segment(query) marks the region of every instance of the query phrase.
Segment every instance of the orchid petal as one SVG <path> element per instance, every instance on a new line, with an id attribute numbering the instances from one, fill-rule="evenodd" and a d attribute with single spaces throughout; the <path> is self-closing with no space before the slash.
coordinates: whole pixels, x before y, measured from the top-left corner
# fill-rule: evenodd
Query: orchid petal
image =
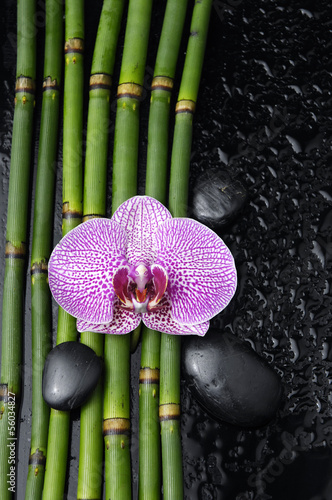
<path id="1" fill-rule="evenodd" d="M 166 290 L 168 281 L 168 277 L 166 271 L 161 266 L 155 265 L 151 265 L 151 271 L 153 276 L 155 295 L 149 303 L 149 308 L 152 309 L 158 304 L 164 295 Z"/>
<path id="2" fill-rule="evenodd" d="M 106 323 L 111 321 L 113 316 L 113 306 L 115 294 L 112 284 L 113 275 L 117 268 L 125 262 L 126 243 L 127 239 L 125 232 L 120 226 L 113 221 L 99 218 L 101 219 L 93 219 L 81 224 L 67 234 L 54 249 L 49 262 L 49 284 L 54 298 L 62 308 L 74 317 L 93 323 Z"/>
<path id="3" fill-rule="evenodd" d="M 129 266 L 120 266 L 116 271 L 113 276 L 113 280 L 112 281 L 114 290 L 117 296 L 124 305 L 129 308 L 133 309 L 133 305 L 130 298 L 128 294 L 128 278 Z"/>
<path id="4" fill-rule="evenodd" d="M 179 335 L 198 335 L 203 336 L 209 330 L 209 322 L 205 322 L 195 325 L 187 325 L 181 324 L 174 320 L 171 313 L 171 305 L 167 292 L 159 303 L 160 307 L 151 313 L 146 313 L 142 314 L 142 319 L 145 325 L 149 328 L 163 333 Z"/>
<path id="5" fill-rule="evenodd" d="M 141 315 L 133 312 L 120 306 L 120 301 L 116 300 L 115 306 L 114 307 L 113 318 L 111 322 L 102 324 L 96 324 L 81 320 L 77 320 L 77 331 L 82 332 L 89 331 L 107 334 L 126 334 L 136 329 L 141 321 Z"/>
<path id="6" fill-rule="evenodd" d="M 113 215 L 112 220 L 117 222 L 127 232 L 128 240 L 127 259 L 130 264 L 136 266 L 142 263 L 146 266 L 150 266 L 154 260 L 155 254 L 155 249 L 152 243 L 152 234 L 156 232 L 158 225 L 166 220 L 171 218 L 170 212 L 159 202 L 153 198 L 146 196 L 136 196 L 126 201 L 117 209 Z"/>
<path id="7" fill-rule="evenodd" d="M 165 268 L 169 279 L 168 289 L 172 306 L 172 315 L 175 321 L 187 325 L 193 325 L 201 323 L 210 319 L 226 307 L 236 290 L 236 271 L 233 257 L 230 251 L 218 235 L 202 224 L 192 219 L 182 218 L 176 218 L 166 221 L 160 225 L 154 237 L 154 243 L 157 249 L 157 257 L 154 263 L 159 264 Z"/>

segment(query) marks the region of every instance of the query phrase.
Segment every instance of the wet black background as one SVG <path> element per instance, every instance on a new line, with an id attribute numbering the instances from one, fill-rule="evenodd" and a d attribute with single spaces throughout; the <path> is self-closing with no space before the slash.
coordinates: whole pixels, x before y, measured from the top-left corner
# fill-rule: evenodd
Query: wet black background
<path id="1" fill-rule="evenodd" d="M 249 191 L 249 201 L 242 216 L 221 233 L 234 254 L 239 276 L 238 291 L 231 304 L 213 323 L 247 340 L 258 353 L 267 359 L 283 379 L 285 394 L 279 413 L 271 424 L 259 429 L 247 430 L 214 421 L 199 407 L 183 384 L 182 429 L 186 499 L 213 500 L 332 500 L 332 397 L 330 385 L 332 380 L 332 343 L 331 339 L 332 301 L 331 293 L 332 255 L 331 79 L 330 6 L 328 1 L 274 1 L 214 0 L 209 38 L 195 120 L 192 161 L 191 188 L 196 176 L 211 165 L 219 165 L 239 177 Z M 4 244 L 15 78 L 15 3 L 5 0 L 1 13 L 0 152 L 1 179 L 0 224 L 1 243 L 0 282 L 4 280 Z M 20 423 L 18 499 L 24 498 L 24 486 L 27 470 L 31 416 L 31 378 L 29 276 L 27 271 L 25 358 L 23 370 L 24 388 Z M 164 2 L 155 5 L 145 85 L 146 96 L 142 103 L 142 126 L 140 164 L 140 194 L 144 189 L 144 170 L 146 147 L 148 96 Z M 134 499 L 137 495 L 137 425 L 139 348 L 132 358 L 133 433 L 132 438 Z M 76 499 L 78 457 L 79 412 L 73 415 L 67 499 Z M 86 72 L 88 76 L 101 1 L 87 2 L 87 37 Z M 60 146 L 54 242 L 60 239 L 61 189 L 61 150 Z M 41 44 L 44 21 L 42 3 L 38 2 L 36 23 Z M 39 47 L 38 77 L 41 84 L 43 53 Z M 41 96 L 39 90 L 36 107 L 36 138 Z M 185 50 L 184 43 L 179 64 L 180 70 Z M 114 124 L 114 100 L 112 118 Z"/>

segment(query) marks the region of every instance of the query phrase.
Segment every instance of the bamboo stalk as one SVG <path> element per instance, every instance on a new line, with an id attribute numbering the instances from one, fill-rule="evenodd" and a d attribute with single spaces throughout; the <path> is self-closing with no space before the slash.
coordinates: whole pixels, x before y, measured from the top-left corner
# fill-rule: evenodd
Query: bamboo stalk
<path id="1" fill-rule="evenodd" d="M 113 213 L 122 202 L 135 195 L 137 190 L 137 169 L 139 126 L 139 104 L 142 93 L 152 8 L 152 0 L 131 0 L 129 4 L 124 47 L 119 81 L 113 156 L 113 192 L 112 207 Z M 129 383 L 130 361 L 130 335 L 108 335 L 105 339 L 105 362 L 106 374 L 105 381 L 104 414 L 105 468 L 105 484 L 106 498 L 125 500 L 131 499 L 131 478 L 129 440 L 130 424 L 130 406 L 129 402 L 130 388 Z"/>
<path id="2" fill-rule="evenodd" d="M 87 141 L 84 182 L 83 220 L 105 216 L 106 208 L 107 161 L 111 82 L 115 59 L 116 48 L 123 10 L 124 0 L 104 0 L 99 24 L 91 70 L 89 96 L 89 105 L 87 131 Z M 77 499 L 91 498 L 100 499 L 102 494 L 103 438 L 102 430 L 103 426 L 103 391 L 102 380 L 100 380 L 94 392 L 87 403 L 81 407 L 79 469 L 78 478 Z M 81 342 L 87 345 L 95 351 L 98 356 L 102 357 L 104 352 L 104 335 L 91 332 L 82 332 L 81 337 Z"/>
<path id="3" fill-rule="evenodd" d="M 117 44 L 125 0 L 104 0 L 99 24 L 91 70 L 89 96 L 89 106 L 87 132 L 87 141 L 84 184 L 84 201 L 83 220 L 87 220 L 92 217 L 105 216 L 106 210 L 107 153 L 108 149 L 110 105 L 109 100 Z M 103 189 L 99 188 L 101 181 Z"/>
<path id="4" fill-rule="evenodd" d="M 123 202 L 136 194 L 139 127 L 139 107 L 143 89 L 145 66 L 151 18 L 152 0 L 130 0 L 129 5 L 124 48 L 117 94 L 117 106 L 114 142 L 113 165 L 112 207 L 113 211 Z"/>
<path id="5" fill-rule="evenodd" d="M 212 0 L 204 0 L 196 2 L 193 11 L 186 56 L 176 108 L 175 124 L 172 151 L 169 196 L 169 209 L 174 217 L 185 217 L 187 213 L 188 187 L 189 172 L 192 137 L 192 124 L 204 57 Z M 164 500 L 183 499 L 182 456 L 180 434 L 180 365 L 181 337 L 162 334 L 161 345 L 160 409 L 160 413 L 162 445 L 162 464 L 163 472 Z"/>
<path id="6" fill-rule="evenodd" d="M 130 335 L 109 335 L 105 339 L 104 416 L 103 428 L 105 448 L 105 498 L 119 499 L 127 500 L 131 498 L 131 480 L 129 439 L 130 437 L 130 392 L 129 388 L 130 382 Z M 107 341 L 111 337 L 111 342 Z"/>
<path id="7" fill-rule="evenodd" d="M 175 125 L 172 150 L 170 183 L 169 206 L 171 212 L 174 217 L 183 217 L 187 216 L 188 184 L 192 137 L 192 130 L 193 116 L 196 104 L 204 57 L 212 0 L 202 0 L 201 2 L 197 2 L 194 7 L 187 50 L 178 98 L 176 106 Z"/>
<path id="8" fill-rule="evenodd" d="M 159 403 L 160 354 L 160 333 L 143 327 L 142 339 L 141 365 L 139 379 L 139 499 L 156 499 L 160 498 L 160 489 L 161 481 L 160 474 L 161 470 L 160 447 L 160 428 L 158 415 Z"/>
<path id="9" fill-rule="evenodd" d="M 42 372 L 46 357 L 50 349 L 52 326 L 52 307 L 51 296 L 47 279 L 47 263 L 51 252 L 53 240 L 53 210 L 58 132 L 59 100 L 59 88 L 61 77 L 62 12 L 62 4 L 57 0 L 46 0 L 46 30 L 44 72 L 42 113 L 41 120 L 34 214 L 31 262 L 31 308 L 32 330 L 32 419 L 31 442 L 28 476 L 26 488 L 25 499 L 37 500 L 42 497 L 47 447 L 49 415 L 49 409 L 42 396 Z"/>
<path id="10" fill-rule="evenodd" d="M 65 6 L 65 67 L 64 90 L 63 153 L 63 221 L 62 232 L 63 236 L 80 223 L 82 215 L 82 135 L 83 113 L 83 50 L 84 28 L 84 9 L 83 0 L 69 0 Z M 70 418 L 70 412 L 51 409 L 49 431 L 47 458 L 43 496 L 43 500 L 62 500 L 64 493 L 69 438 Z M 77 340 L 76 319 L 59 307 L 57 333 L 57 344 L 67 341 Z"/>
<path id="11" fill-rule="evenodd" d="M 163 480 L 163 498 L 168 500 L 175 499 L 180 500 L 183 496 L 183 483 L 182 460 L 181 438 L 180 415 L 180 369 L 181 337 L 176 335 L 161 334 L 160 376 L 160 398 L 159 415 L 161 430 L 162 462 Z"/>
<path id="12" fill-rule="evenodd" d="M 21 393 L 21 374 L 25 284 L 26 266 L 27 220 L 29 197 L 31 150 L 35 85 L 36 49 L 35 33 L 30 31 L 34 21 L 35 0 L 19 0 L 17 4 L 17 57 L 14 120 L 13 124 L 6 238 L 6 259 L 3 295 L 2 343 L 0 396 L 0 468 L 0 495 L 3 500 L 10 499 L 16 488 L 16 455 L 17 417 L 19 409 Z"/>
<path id="13" fill-rule="evenodd" d="M 168 0 L 166 7 L 162 30 L 158 48 L 152 84 L 149 117 L 148 142 L 146 182 L 146 194 L 154 197 L 164 204 L 167 202 L 167 186 L 168 164 L 169 112 L 177 61 L 187 6 L 187 0 Z"/>
<path id="14" fill-rule="evenodd" d="M 187 1 L 168 0 L 158 49 L 152 84 L 149 119 L 147 165 L 146 178 L 146 194 L 153 197 L 166 205 L 167 195 L 169 110 L 177 61 L 187 6 Z M 139 499 L 144 500 L 152 500 L 160 498 L 160 471 L 161 467 L 160 450 L 160 427 L 158 415 L 159 401 L 160 342 L 160 333 L 143 327 L 142 342 L 139 399 Z"/>

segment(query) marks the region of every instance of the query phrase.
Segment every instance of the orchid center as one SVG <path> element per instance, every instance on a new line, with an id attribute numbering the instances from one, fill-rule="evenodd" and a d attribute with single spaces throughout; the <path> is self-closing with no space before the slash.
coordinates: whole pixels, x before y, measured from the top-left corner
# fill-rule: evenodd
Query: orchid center
<path id="1" fill-rule="evenodd" d="M 157 309 L 158 305 L 166 290 L 168 281 L 168 277 L 165 269 L 158 265 L 146 266 L 142 263 L 135 266 L 123 266 L 117 269 L 113 277 L 113 285 L 115 293 L 120 300 L 123 307 L 131 310 L 138 314 L 152 312 Z"/>

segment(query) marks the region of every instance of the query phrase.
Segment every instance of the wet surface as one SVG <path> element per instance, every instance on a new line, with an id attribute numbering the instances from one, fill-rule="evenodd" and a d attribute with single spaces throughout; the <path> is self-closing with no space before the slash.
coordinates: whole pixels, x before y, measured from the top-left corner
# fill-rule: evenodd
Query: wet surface
<path id="1" fill-rule="evenodd" d="M 182 431 L 186 498 L 192 500 L 332 500 L 332 344 L 331 340 L 332 308 L 331 282 L 332 268 L 332 247 L 331 86 L 330 79 L 331 51 L 328 1 L 271 1 L 215 0 L 194 128 L 191 188 L 197 176 L 210 166 L 219 165 L 237 175 L 250 194 L 245 213 L 220 233 L 234 254 L 239 276 L 238 292 L 230 305 L 212 324 L 224 329 L 249 342 L 256 352 L 265 358 L 283 379 L 284 397 L 277 417 L 267 426 L 253 430 L 215 422 L 198 406 L 183 382 L 182 393 Z M 0 214 L 1 234 L 4 235 L 7 198 L 15 74 L 15 6 L 7 0 L 2 11 L 0 36 L 1 44 Z M 23 406 L 21 412 L 19 455 L 18 499 L 22 500 L 27 469 L 31 415 L 31 364 L 29 284 L 27 280 Z M 139 348 L 132 358 L 132 393 L 133 425 L 132 446 L 134 499 L 137 493 L 137 427 Z M 74 410 L 68 479 L 67 499 L 75 499 L 78 464 L 79 412 Z M 151 79 L 156 41 L 161 15 L 157 6 L 146 76 L 146 90 Z M 140 168 L 144 168 L 148 98 L 142 101 L 142 126 Z M 59 170 L 55 222 L 55 243 L 60 238 L 61 174 Z M 94 38 L 96 26 L 96 3 L 88 2 L 89 26 L 86 37 Z M 4 236 L 1 240 L 0 279 L 3 283 L 4 257 Z M 145 187 L 141 179 L 140 191 Z"/>

